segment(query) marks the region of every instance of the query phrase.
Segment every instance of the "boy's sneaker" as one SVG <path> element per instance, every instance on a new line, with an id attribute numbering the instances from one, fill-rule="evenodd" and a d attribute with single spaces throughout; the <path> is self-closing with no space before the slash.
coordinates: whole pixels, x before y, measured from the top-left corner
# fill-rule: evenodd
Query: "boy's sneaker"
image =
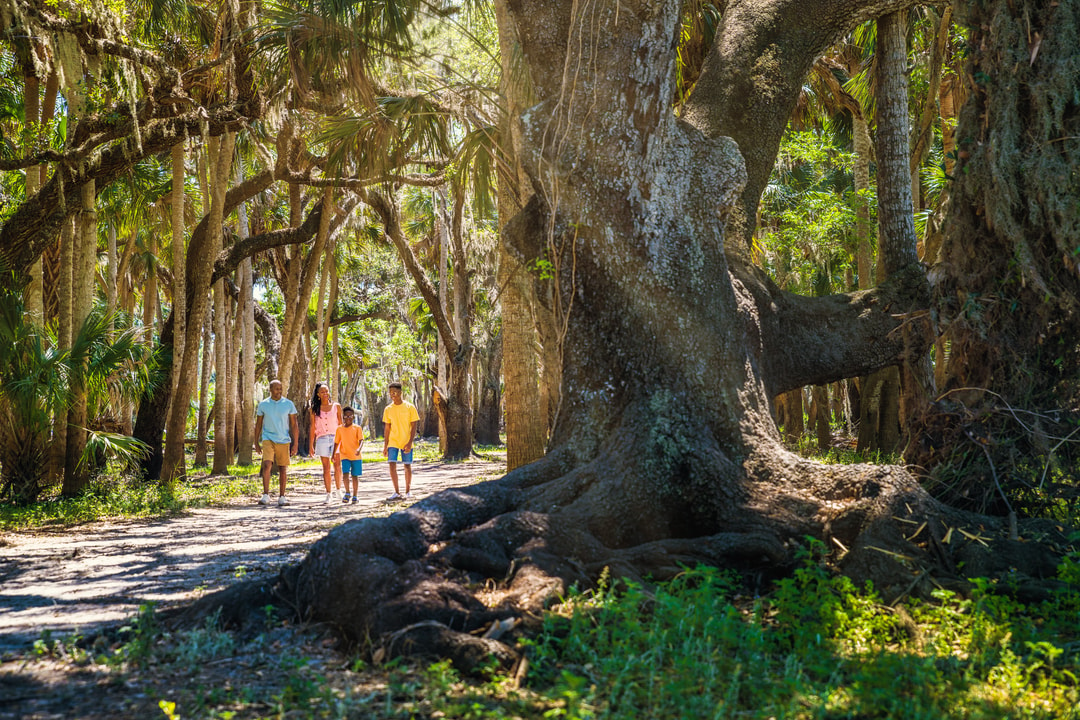
<path id="1" fill-rule="evenodd" d="M 282 496 L 280 496 L 278 500 L 278 505 L 281 506 L 286 506 L 286 505 L 290 504 L 290 502 L 286 497 Z"/>
<path id="2" fill-rule="evenodd" d="M 270 503 L 270 498 L 268 494 L 263 494 L 259 502 L 260 505 L 269 505 Z"/>
<path id="3" fill-rule="evenodd" d="M 351 504 L 357 504 L 358 502 L 358 497 L 355 495 L 353 495 L 351 499 Z"/>
<path id="4" fill-rule="evenodd" d="M 397 492 L 392 493 L 387 499 L 387 501 L 395 501 L 404 499 L 402 495 Z"/>
<path id="5" fill-rule="evenodd" d="M 343 496 L 342 502 L 346 504 L 350 502 L 351 497 L 349 493 L 347 491 Z"/>

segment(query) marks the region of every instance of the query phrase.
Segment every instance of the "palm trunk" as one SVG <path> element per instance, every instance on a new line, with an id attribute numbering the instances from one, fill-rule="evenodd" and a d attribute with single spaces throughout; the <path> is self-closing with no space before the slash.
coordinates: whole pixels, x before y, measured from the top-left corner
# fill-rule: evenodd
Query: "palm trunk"
<path id="1" fill-rule="evenodd" d="M 95 183 L 89 182 L 81 187 L 82 213 L 73 237 L 71 312 L 71 330 L 73 343 L 92 309 L 97 243 L 97 220 Z M 68 430 L 65 451 L 65 467 L 62 495 L 69 497 L 79 494 L 88 485 L 90 478 L 88 464 L 84 461 L 87 439 L 87 391 L 84 377 L 85 359 L 82 366 L 76 368 L 70 380 L 70 408 L 68 412 Z"/>
<path id="2" fill-rule="evenodd" d="M 201 368 L 198 392 L 199 398 L 197 413 L 194 464 L 198 466 L 208 466 L 208 432 L 209 410 L 209 387 L 215 354 L 212 349 L 214 340 L 208 324 L 203 330 L 200 346 L 192 346 L 192 350 L 197 347 L 201 348 Z"/>
<path id="3" fill-rule="evenodd" d="M 208 220 L 207 247 L 200 252 L 189 268 L 192 305 L 190 309 L 179 381 L 174 388 L 174 396 L 168 418 L 162 468 L 162 481 L 172 482 L 185 476 L 184 439 L 189 401 L 195 386 L 198 364 L 198 353 L 189 351 L 198 346 L 198 338 L 207 319 L 213 261 L 221 250 L 222 238 L 221 232 L 226 182 L 214 182 Z M 233 156 L 235 135 L 231 132 L 211 142 L 211 157 L 216 157 L 216 164 L 221 166 L 214 174 L 216 178 L 228 178 Z"/>
<path id="4" fill-rule="evenodd" d="M 172 289 L 173 345 L 171 369 L 171 386 L 176 387 L 180 380 L 181 363 L 185 350 L 186 328 L 186 293 L 187 289 L 186 270 L 186 253 L 184 243 L 185 228 L 184 215 L 185 204 L 186 148 L 185 140 L 174 145 L 171 152 L 172 170 L 171 218 L 172 242 L 172 272 L 173 276 Z"/>
<path id="5" fill-rule="evenodd" d="M 525 266 L 507 246 L 506 225 L 524 206 L 524 199 L 519 196 L 529 186 L 510 140 L 516 128 L 510 119 L 518 115 L 529 103 L 522 95 L 523 91 L 513 80 L 513 49 L 517 43 L 506 0 L 496 0 L 495 7 L 498 30 L 504 94 L 508 106 L 502 122 L 503 151 L 514 170 L 514 177 L 500 177 L 498 203 L 500 236 L 497 280 L 499 288 L 502 322 L 503 366 L 507 463 L 508 471 L 541 458 L 544 453 L 548 429 L 546 415 L 541 408 L 536 327 L 532 310 L 531 279 Z"/>
<path id="6" fill-rule="evenodd" d="M 240 294 L 238 310 L 238 323 L 241 328 L 241 344 L 239 381 L 240 395 L 239 414 L 238 452 L 237 463 L 243 465 L 252 464 L 252 456 L 255 404 L 255 333 L 252 260 L 248 258 L 241 263 L 239 270 L 240 280 Z M 245 205 L 241 204 L 238 210 L 238 228 L 240 241 L 247 238 L 250 233 Z M 242 180 L 242 168 L 237 173 Z"/>
<path id="7" fill-rule="evenodd" d="M 213 316 L 214 338 L 214 354 L 216 371 L 214 384 L 215 390 L 214 446 L 212 474 L 219 475 L 227 473 L 230 459 L 228 435 L 230 429 L 228 423 L 229 417 L 228 410 L 230 386 L 228 375 L 228 353 L 227 330 L 229 326 L 227 319 L 228 314 L 223 279 L 214 284 L 214 312 Z"/>
<path id="8" fill-rule="evenodd" d="M 42 260 L 38 258 L 31 269 L 25 292 L 25 312 L 30 321 L 39 326 L 44 322 L 44 306 L 42 268 Z M 39 125 L 41 112 L 40 101 L 40 82 L 31 65 L 24 77 L 24 122 L 26 126 Z M 36 194 L 41 184 L 41 179 L 38 166 L 31 166 L 26 169 L 25 181 L 25 197 L 29 198 Z M 35 144 L 37 137 L 28 138 L 28 145 Z"/>

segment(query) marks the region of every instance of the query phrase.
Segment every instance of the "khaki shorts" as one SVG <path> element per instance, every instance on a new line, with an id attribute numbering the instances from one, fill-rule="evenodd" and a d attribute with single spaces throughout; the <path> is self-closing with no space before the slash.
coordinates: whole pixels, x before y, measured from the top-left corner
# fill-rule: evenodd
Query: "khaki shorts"
<path id="1" fill-rule="evenodd" d="M 290 463 L 290 453 L 291 445 L 287 443 L 275 443 L 269 440 L 262 441 L 262 462 L 271 462 L 282 467 L 287 467 Z"/>

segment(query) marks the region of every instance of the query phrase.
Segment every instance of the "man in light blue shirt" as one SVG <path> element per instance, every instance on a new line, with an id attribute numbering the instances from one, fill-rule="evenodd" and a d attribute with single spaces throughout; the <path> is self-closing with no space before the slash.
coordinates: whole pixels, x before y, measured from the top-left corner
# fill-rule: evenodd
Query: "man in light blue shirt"
<path id="1" fill-rule="evenodd" d="M 299 438 L 296 407 L 291 400 L 283 397 L 283 387 L 281 381 L 274 379 L 269 385 L 270 397 L 263 400 L 258 404 L 256 413 L 257 417 L 255 429 L 256 450 L 262 452 L 262 479 L 264 492 L 259 504 L 266 505 L 270 503 L 269 486 L 272 465 L 277 464 L 279 469 L 279 492 L 278 505 L 283 506 L 289 504 L 285 496 L 286 491 L 287 469 L 291 456 L 297 453 Z"/>

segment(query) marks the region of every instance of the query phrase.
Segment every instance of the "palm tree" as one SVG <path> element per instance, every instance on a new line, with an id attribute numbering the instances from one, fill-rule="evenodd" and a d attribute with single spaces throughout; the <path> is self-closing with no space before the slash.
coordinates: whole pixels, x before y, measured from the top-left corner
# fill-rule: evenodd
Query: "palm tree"
<path id="1" fill-rule="evenodd" d="M 114 332 L 116 317 L 99 309 L 92 312 L 73 338 L 69 350 L 58 349 L 56 341 L 24 316 L 24 303 L 14 278 L 9 276 L 0 288 L 0 497 L 16 503 L 34 502 L 43 489 L 46 472 L 47 431 L 54 412 L 63 414 L 80 396 L 86 398 L 87 415 L 93 419 L 116 397 L 133 397 L 153 380 L 156 366 L 137 328 Z M 107 432 L 94 432 L 82 427 L 89 437 L 77 464 L 85 473 L 91 458 L 101 451 L 128 458 L 140 451 L 140 444 L 129 437 Z"/>

